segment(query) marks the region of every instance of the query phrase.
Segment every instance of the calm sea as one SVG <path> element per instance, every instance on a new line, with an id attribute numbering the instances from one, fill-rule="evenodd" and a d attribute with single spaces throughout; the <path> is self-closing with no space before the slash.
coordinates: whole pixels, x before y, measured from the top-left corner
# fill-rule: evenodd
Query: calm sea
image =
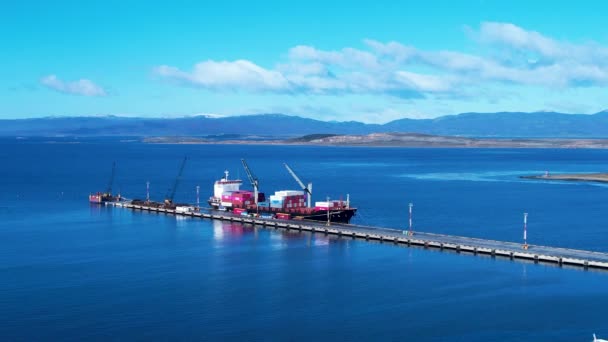
<path id="1" fill-rule="evenodd" d="M 114 189 L 129 197 L 145 198 L 145 182 L 150 181 L 152 198 L 162 199 L 172 183 L 184 155 L 190 157 L 175 199 L 194 203 L 196 185 L 200 185 L 203 202 L 211 195 L 214 181 L 227 169 L 235 177 L 244 177 L 239 158 L 246 158 L 265 192 L 298 187 L 282 165 L 286 161 L 306 181 L 312 181 L 315 199 L 350 197 L 359 212 L 352 223 L 406 228 L 408 203 L 414 203 L 414 229 L 426 231 L 521 242 L 523 212 L 529 212 L 529 242 L 608 252 L 608 186 L 595 184 L 525 181 L 519 175 L 553 172 L 592 172 L 608 170 L 608 150 L 430 149 L 193 145 L 150 145 L 115 139 L 0 139 L 0 339 L 5 340 L 352 340 L 471 341 L 590 341 L 593 333 L 608 337 L 608 272 L 598 272 L 433 251 L 307 234 L 279 232 L 235 224 L 189 219 L 88 205 L 87 194 L 106 188 L 113 160 L 118 164 Z"/>

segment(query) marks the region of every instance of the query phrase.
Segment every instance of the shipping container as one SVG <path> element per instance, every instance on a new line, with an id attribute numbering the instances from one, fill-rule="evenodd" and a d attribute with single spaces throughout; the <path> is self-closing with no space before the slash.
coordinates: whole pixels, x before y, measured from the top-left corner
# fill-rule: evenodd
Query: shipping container
<path id="1" fill-rule="evenodd" d="M 277 213 L 276 216 L 277 219 L 281 219 L 286 220 L 290 219 L 290 214 L 284 213 Z"/>
<path id="2" fill-rule="evenodd" d="M 238 215 L 242 213 L 247 213 L 247 211 L 245 209 L 241 208 L 235 208 L 233 211 L 234 213 Z"/>
<path id="3" fill-rule="evenodd" d="M 284 191 L 277 191 L 276 190 L 275 195 L 280 196 L 289 196 L 304 195 L 304 191 L 286 190 L 282 190 Z"/>

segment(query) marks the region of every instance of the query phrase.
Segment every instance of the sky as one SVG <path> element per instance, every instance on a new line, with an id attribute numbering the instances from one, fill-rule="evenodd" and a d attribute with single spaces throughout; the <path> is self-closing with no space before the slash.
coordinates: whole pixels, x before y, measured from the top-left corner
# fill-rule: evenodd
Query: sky
<path id="1" fill-rule="evenodd" d="M 280 113 L 329 120 L 383 123 L 402 118 L 429 118 L 466 112 L 547 111 L 592 114 L 608 108 L 608 26 L 605 19 L 608 1 L 436 1 L 165 1 L 21 1 L 4 2 L 0 14 L 0 119 L 54 116 L 89 116 L 108 115 L 154 117 L 175 117 L 205 114 L 218 116 L 269 113 Z"/>

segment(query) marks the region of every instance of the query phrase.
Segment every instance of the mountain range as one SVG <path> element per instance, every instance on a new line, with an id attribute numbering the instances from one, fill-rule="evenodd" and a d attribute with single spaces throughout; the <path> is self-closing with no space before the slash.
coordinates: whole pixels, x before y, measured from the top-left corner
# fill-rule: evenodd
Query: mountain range
<path id="1" fill-rule="evenodd" d="M 0 120 L 0 136 L 7 136 L 196 136 L 219 135 L 252 135 L 290 137 L 312 134 L 362 134 L 396 132 L 404 132 L 443 135 L 477 137 L 522 137 L 601 138 L 608 137 L 608 110 L 593 114 L 568 114 L 553 112 L 540 112 L 526 113 L 522 112 L 466 113 L 439 117 L 434 119 L 401 119 L 382 124 L 370 124 L 354 121 L 324 121 L 281 114 L 266 114 L 220 117 L 199 116 L 176 118 L 151 118 L 110 116 L 94 117 L 51 117 L 24 119 L 8 119 Z"/>

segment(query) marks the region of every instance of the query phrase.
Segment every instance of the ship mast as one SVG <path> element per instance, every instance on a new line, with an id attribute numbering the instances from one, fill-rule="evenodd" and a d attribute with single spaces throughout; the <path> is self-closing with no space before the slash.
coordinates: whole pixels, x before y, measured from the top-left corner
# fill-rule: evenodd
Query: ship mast
<path id="1" fill-rule="evenodd" d="M 254 189 L 254 201 L 256 205 L 256 209 L 258 204 L 258 199 L 259 183 L 258 178 L 253 174 L 248 165 L 245 159 L 241 159 L 244 168 L 248 178 L 250 182 Z"/>
<path id="2" fill-rule="evenodd" d="M 312 183 L 308 183 L 307 187 L 291 168 L 285 163 L 284 164 L 284 165 L 288 171 L 300 186 L 307 194 L 307 207 L 310 208 L 312 207 L 311 203 L 312 195 Z"/>
<path id="3" fill-rule="evenodd" d="M 106 190 L 106 194 L 109 196 L 111 196 L 112 192 L 112 188 L 115 176 L 115 168 L 116 164 L 117 163 L 113 162 L 112 167 L 112 171 L 108 186 Z"/>
<path id="4" fill-rule="evenodd" d="M 186 155 L 183 160 L 180 167 L 178 174 L 174 181 L 173 186 L 169 189 L 167 194 L 165 197 L 165 203 L 168 204 L 172 204 L 174 199 L 175 193 L 181 179 L 182 174 L 188 157 Z"/>

